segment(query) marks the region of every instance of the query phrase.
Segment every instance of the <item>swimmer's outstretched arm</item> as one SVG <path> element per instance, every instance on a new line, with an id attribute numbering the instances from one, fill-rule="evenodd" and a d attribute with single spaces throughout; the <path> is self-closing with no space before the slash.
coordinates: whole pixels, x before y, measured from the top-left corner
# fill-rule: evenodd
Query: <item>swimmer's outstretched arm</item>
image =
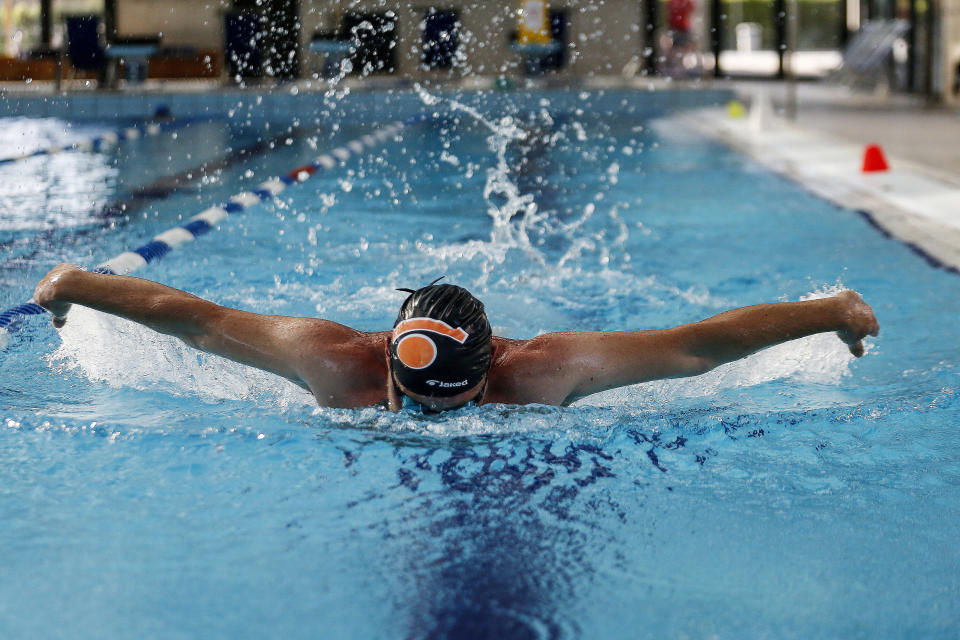
<path id="1" fill-rule="evenodd" d="M 52 270 L 36 287 L 34 301 L 52 313 L 54 326 L 62 327 L 72 304 L 78 304 L 129 319 L 161 333 L 177 337 L 193 347 L 280 375 L 313 391 L 319 397 L 329 397 L 337 390 L 329 388 L 352 383 L 352 377 L 342 361 L 349 359 L 351 346 L 368 335 L 327 320 L 257 314 L 224 307 L 177 289 L 139 278 L 86 272 L 73 265 L 62 264 Z"/>
<path id="2" fill-rule="evenodd" d="M 563 367 L 561 386 L 569 390 L 564 404 L 593 393 L 617 387 L 658 379 L 699 375 L 723 364 L 743 358 L 761 349 L 791 340 L 823 332 L 836 332 L 857 358 L 864 353 L 863 338 L 868 335 L 878 336 L 879 326 L 870 306 L 855 291 L 845 291 L 833 297 L 808 301 L 757 305 L 728 311 L 699 322 L 664 330 L 611 332 L 574 332 L 545 335 L 531 341 L 550 340 L 556 342 L 548 347 Z"/>

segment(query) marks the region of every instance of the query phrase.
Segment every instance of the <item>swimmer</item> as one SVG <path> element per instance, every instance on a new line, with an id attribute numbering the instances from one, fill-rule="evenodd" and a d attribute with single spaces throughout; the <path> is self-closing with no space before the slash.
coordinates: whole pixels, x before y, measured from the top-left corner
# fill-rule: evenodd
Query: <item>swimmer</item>
<path id="1" fill-rule="evenodd" d="M 579 399 L 605 390 L 658 379 L 694 376 L 776 344 L 822 332 L 835 332 L 857 358 L 864 354 L 863 337 L 878 335 L 879 326 L 870 306 L 855 291 L 844 291 L 832 297 L 808 301 L 761 304 L 727 311 L 702 321 L 661 330 L 631 331 L 576 331 L 549 333 L 524 341 L 493 336 L 482 303 L 461 287 L 435 283 L 408 293 L 392 330 L 366 333 L 325 319 L 263 315 L 224 307 L 182 291 L 140 278 L 88 272 L 64 263 L 51 270 L 37 285 L 33 300 L 52 313 L 54 327 L 62 327 L 73 303 L 132 320 L 156 331 L 179 338 L 192 347 L 280 375 L 311 391 L 320 406 L 351 408 L 380 405 L 395 411 L 410 405 L 429 412 L 451 410 L 470 403 L 539 404 L 566 406 Z"/>

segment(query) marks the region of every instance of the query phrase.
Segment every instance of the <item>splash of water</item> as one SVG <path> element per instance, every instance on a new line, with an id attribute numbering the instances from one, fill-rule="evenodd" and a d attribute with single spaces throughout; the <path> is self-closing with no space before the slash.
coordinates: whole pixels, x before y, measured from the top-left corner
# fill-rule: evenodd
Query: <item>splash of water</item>
<path id="1" fill-rule="evenodd" d="M 160 334 L 130 321 L 76 305 L 71 311 L 69 320 L 60 331 L 62 343 L 49 357 L 50 362 L 67 370 L 77 370 L 92 381 L 103 382 L 114 388 L 161 389 L 179 396 L 194 396 L 209 400 L 236 399 L 263 399 L 283 407 L 314 403 L 312 395 L 280 377 L 216 356 L 196 351 L 175 338 Z"/>
<path id="2" fill-rule="evenodd" d="M 280 377 L 212 355 L 200 353 L 176 339 L 156 333 L 135 323 L 78 306 L 72 310 L 69 321 L 60 333 L 63 342 L 48 359 L 55 366 L 78 371 L 88 379 L 118 388 L 163 390 L 177 396 L 198 397 L 206 401 L 243 400 L 294 411 L 314 406 L 312 395 Z M 619 407 L 625 412 L 659 410 L 679 398 L 712 397 L 731 390 L 755 386 L 781 379 L 836 387 L 849 372 L 854 358 L 833 334 L 819 334 L 773 347 L 695 378 L 657 381 L 596 394 L 578 402 L 573 408 Z M 448 436 L 473 435 L 522 430 L 572 429 L 589 417 L 590 422 L 608 423 L 611 416 L 576 413 L 568 414 L 559 408 L 537 407 L 485 407 L 454 412 L 441 419 L 388 412 L 372 408 L 359 412 L 345 412 L 343 422 L 353 427 Z M 356 304 L 390 295 L 389 290 L 372 287 L 355 295 Z M 844 289 L 840 284 L 815 291 L 803 299 L 826 297 Z M 342 410 L 320 408 L 313 413 L 335 423 Z M 491 420 L 491 412 L 500 416 Z"/>
<path id="3" fill-rule="evenodd" d="M 612 269 L 612 261 L 629 262 L 630 258 L 624 250 L 630 231 L 618 213 L 627 203 L 601 204 L 604 193 L 598 193 L 594 201 L 584 206 L 582 215 L 574 222 L 564 222 L 551 213 L 540 208 L 533 193 L 524 193 L 513 177 L 516 167 L 511 166 L 508 150 L 515 144 L 528 151 L 539 146 L 551 148 L 569 139 L 566 127 L 555 129 L 555 119 L 544 108 L 537 117 L 547 131 L 531 130 L 514 117 L 489 118 L 475 108 L 450 98 L 439 98 L 417 84 L 416 89 L 422 102 L 437 113 L 441 105 L 454 113 L 465 115 L 488 131 L 487 143 L 494 163 L 485 170 L 486 179 L 483 195 L 491 225 L 488 239 L 424 247 L 419 250 L 435 264 L 438 259 L 448 266 L 480 260 L 481 274 L 471 285 L 483 291 L 490 285 L 493 274 L 514 273 L 517 279 L 526 282 L 536 281 L 549 287 L 562 286 L 583 280 L 585 269 L 592 270 L 598 262 L 603 270 Z M 614 186 L 619 179 L 620 165 L 613 161 L 600 181 Z M 583 124 L 574 121 L 570 126 L 572 136 L 579 142 L 588 139 Z M 605 207 L 609 221 L 600 222 L 600 229 L 593 222 L 599 215 L 600 206 Z M 543 245 L 564 249 L 559 255 L 549 255 L 539 248 Z M 636 279 L 631 273 L 620 273 L 619 277 L 628 282 Z M 474 168 L 467 163 L 465 177 L 473 175 Z"/>
<path id="4" fill-rule="evenodd" d="M 447 99 L 451 110 L 467 114 L 491 133 L 486 141 L 495 161 L 486 171 L 486 183 L 483 192 L 492 226 L 489 240 L 422 248 L 429 261 L 439 257 L 452 265 L 479 257 L 485 261 L 479 286 L 485 286 L 496 267 L 505 263 L 511 253 L 525 257 L 527 263 L 500 270 L 497 289 L 525 310 L 525 326 L 537 329 L 538 302 L 556 297 L 571 307 L 579 303 L 569 297 L 569 284 L 588 274 L 597 295 L 605 299 L 648 298 L 651 304 L 663 304 L 663 299 L 678 297 L 698 306 L 723 306 L 705 289 L 680 290 L 649 275 L 618 271 L 608 266 L 610 250 L 627 242 L 628 230 L 618 214 L 617 204 L 609 208 L 616 239 L 586 230 L 597 212 L 597 203 L 586 204 L 580 217 L 569 223 L 551 223 L 530 194 L 523 194 L 511 177 L 508 146 L 528 139 L 530 134 L 512 117 L 490 120 L 468 105 Z M 117 387 L 162 388 L 176 395 L 191 395 L 211 399 L 255 399 L 284 407 L 312 405 L 313 397 L 287 381 L 214 356 L 198 353 L 176 340 L 155 333 L 129 322 L 77 307 L 62 334 L 63 343 L 51 360 L 81 371 L 87 378 Z M 848 371 L 852 358 L 835 336 L 816 336 L 776 347 L 694 379 L 655 382 L 592 397 L 583 404 L 639 403 L 664 403 L 673 398 L 711 396 L 721 391 L 786 378 L 835 385 Z M 335 311 L 353 317 L 379 317 L 384 306 L 394 306 L 397 297 L 391 285 L 370 285 L 355 291 L 338 289 L 336 281 L 327 287 L 312 284 L 302 293 L 314 301 L 318 315 L 329 318 Z M 568 241 L 565 251 L 553 265 L 531 240 L 532 232 L 553 231 Z M 479 432 L 486 417 L 472 417 L 459 427 L 464 432 Z M 614 162 L 606 171 L 607 179 L 615 184 L 621 167 Z M 601 269 L 585 264 L 585 256 L 598 251 Z M 441 101 L 418 87 L 424 103 L 433 107 Z M 553 315 L 545 312 L 542 326 L 552 328 Z M 389 283 L 402 277 L 398 270 L 385 278 Z M 375 412 L 373 422 L 394 421 Z M 837 290 L 814 292 L 811 296 L 829 295 Z M 574 130 L 579 138 L 584 128 L 577 122 Z"/>
<path id="5" fill-rule="evenodd" d="M 583 400 L 581 404 L 600 405 L 621 402 L 634 402 L 639 398 L 644 405 L 662 406 L 677 398 L 691 398 L 712 396 L 726 390 L 755 386 L 782 379 L 836 387 L 850 372 L 850 366 L 856 359 L 845 345 L 834 333 L 821 333 L 777 345 L 758 352 L 744 359 L 729 363 L 696 377 L 655 381 L 602 393 Z M 835 295 L 847 289 L 840 282 L 814 290 L 800 299 L 805 300 L 821 299 Z M 866 344 L 866 352 L 871 351 L 872 345 Z"/>
<path id="6" fill-rule="evenodd" d="M 457 255 L 467 261 L 481 255 L 487 261 L 483 272 L 488 275 L 496 265 L 503 264 L 510 249 L 519 249 L 537 265 L 546 267 L 546 257 L 534 247 L 530 239 L 530 231 L 547 218 L 540 212 L 532 194 L 522 194 L 517 184 L 510 180 L 511 169 L 507 157 L 509 144 L 526 141 L 529 135 L 513 117 L 505 116 L 493 122 L 476 109 L 451 98 L 444 101 L 451 111 L 466 114 L 490 131 L 487 143 L 495 158 L 495 164 L 486 170 L 486 182 L 483 193 L 487 206 L 487 215 L 491 218 L 492 226 L 489 241 L 470 241 L 453 249 Z M 437 106 L 442 101 L 417 84 L 415 88 L 422 102 L 427 106 Z M 452 257 L 450 246 L 432 250 L 439 256 L 448 259 Z"/>

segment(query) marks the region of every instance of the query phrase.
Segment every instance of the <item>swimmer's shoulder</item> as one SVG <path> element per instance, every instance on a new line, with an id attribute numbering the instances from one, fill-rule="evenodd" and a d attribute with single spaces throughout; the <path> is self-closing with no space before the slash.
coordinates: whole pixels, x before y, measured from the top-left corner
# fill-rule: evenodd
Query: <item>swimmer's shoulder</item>
<path id="1" fill-rule="evenodd" d="M 555 352 L 555 348 L 562 347 L 563 339 L 556 334 L 545 334 L 532 339 L 517 340 L 493 337 L 494 352 L 486 401 L 495 403 L 522 404 L 538 403 L 542 404 L 559 405 L 565 402 L 567 393 L 566 374 L 563 354 Z"/>
<path id="2" fill-rule="evenodd" d="M 575 340 L 578 332 L 551 332 L 528 339 L 512 339 L 495 336 L 492 339 L 494 350 L 494 362 L 500 359 L 520 358 L 524 360 L 536 361 L 555 358 L 564 355 L 570 343 Z"/>
<path id="3" fill-rule="evenodd" d="M 386 397 L 386 383 L 388 372 L 387 351 L 390 332 L 363 332 L 341 325 L 319 332 L 303 345 L 306 364 L 305 381 L 320 405 L 346 407 L 369 406 L 384 402 Z"/>

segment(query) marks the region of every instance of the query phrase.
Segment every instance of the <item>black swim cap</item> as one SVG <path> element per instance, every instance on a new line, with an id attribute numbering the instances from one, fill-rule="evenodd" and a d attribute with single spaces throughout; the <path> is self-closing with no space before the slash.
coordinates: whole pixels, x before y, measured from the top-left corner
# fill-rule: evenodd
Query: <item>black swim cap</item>
<path id="1" fill-rule="evenodd" d="M 390 350 L 392 370 L 397 381 L 410 391 L 423 396 L 446 397 L 457 395 L 478 384 L 488 372 L 492 356 L 491 329 L 484 310 L 484 305 L 465 289 L 453 285 L 443 284 L 428 286 L 415 291 L 404 301 L 394 326 Z"/>

